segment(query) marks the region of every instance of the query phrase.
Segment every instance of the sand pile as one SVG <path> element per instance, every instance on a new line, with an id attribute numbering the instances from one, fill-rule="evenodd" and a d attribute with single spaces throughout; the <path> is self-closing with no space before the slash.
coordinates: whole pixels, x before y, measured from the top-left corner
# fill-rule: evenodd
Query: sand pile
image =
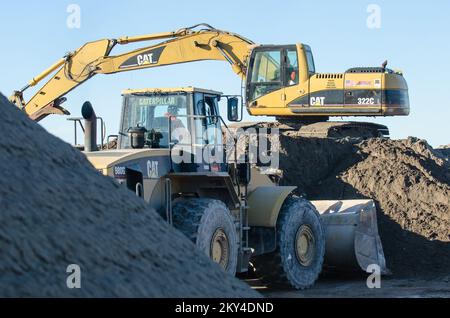
<path id="1" fill-rule="evenodd" d="M 298 137 L 295 132 L 283 132 L 280 137 L 281 154 L 280 163 L 283 173 L 282 184 L 298 185 L 300 194 L 306 194 L 309 199 L 336 199 L 371 198 L 376 201 L 379 214 L 379 228 L 389 268 L 398 276 L 410 276 L 419 275 L 423 277 L 445 275 L 450 273 L 450 164 L 443 153 L 430 147 L 425 141 L 413 138 L 401 140 L 372 139 L 365 141 L 354 139 L 336 140 Z"/>
<path id="2" fill-rule="evenodd" d="M 205 256 L 197 251 L 191 242 L 167 224 L 141 200 L 125 189 L 121 188 L 110 179 L 102 176 L 92 168 L 83 155 L 64 142 L 50 135 L 13 106 L 0 94 L 0 163 L 2 174 L 0 185 L 0 296 L 15 297 L 29 296 L 100 297 L 246 297 L 259 296 L 243 283 L 223 272 Z M 68 289 L 66 285 L 67 274 L 66 269 L 69 264 L 78 264 L 81 268 L 81 289 Z"/>

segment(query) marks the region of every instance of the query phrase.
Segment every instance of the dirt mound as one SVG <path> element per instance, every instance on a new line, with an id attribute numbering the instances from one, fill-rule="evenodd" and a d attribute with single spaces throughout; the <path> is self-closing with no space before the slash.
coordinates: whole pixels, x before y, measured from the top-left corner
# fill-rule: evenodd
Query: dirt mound
<path id="1" fill-rule="evenodd" d="M 259 295 L 243 283 L 223 272 L 195 248 L 189 240 L 168 225 L 141 200 L 109 178 L 100 175 L 87 161 L 83 155 L 67 144 L 49 134 L 13 106 L 0 94 L 0 163 L 2 170 L 0 185 L 0 296 L 79 297 L 254 297 Z M 67 274 L 66 270 L 69 264 L 78 264 L 81 268 L 81 289 L 68 289 L 66 285 Z"/>
<path id="2" fill-rule="evenodd" d="M 398 276 L 423 276 L 444 275 L 450 273 L 450 166 L 442 152 L 433 149 L 425 141 L 413 138 L 405 140 L 372 139 L 365 141 L 354 139 L 345 139 L 337 140 L 299 137 L 295 132 L 283 132 L 280 137 L 280 167 L 283 172 L 282 184 L 298 185 L 300 194 L 304 194 L 311 199 L 338 199 L 371 198 L 376 201 L 379 214 L 379 228 L 389 268 Z"/>
<path id="3" fill-rule="evenodd" d="M 445 157 L 447 161 L 450 161 L 450 145 L 444 145 L 446 146 L 441 146 L 436 149 L 441 155 Z"/>
<path id="4" fill-rule="evenodd" d="M 434 151 L 423 140 L 409 139 L 400 141 L 384 140 L 370 140 L 359 145 L 363 159 L 355 165 L 340 175 L 340 179 L 354 188 L 364 196 L 374 198 L 377 202 L 380 212 L 379 222 L 380 226 L 380 233 L 389 266 L 395 274 L 411 276 L 417 274 L 425 276 L 430 276 L 450 273 L 450 169 L 439 153 Z"/>
<path id="5" fill-rule="evenodd" d="M 351 155 L 357 151 L 354 140 L 348 139 L 308 138 L 300 137 L 293 131 L 280 133 L 279 154 L 280 152 L 280 168 L 283 174 L 281 181 L 281 185 L 296 185 L 298 194 L 310 197 L 313 193 L 315 198 L 317 193 L 322 194 L 324 190 L 320 185 L 326 179 L 335 177 L 338 171 L 356 163 L 357 159 Z M 332 195 L 334 197 L 343 195 L 339 191 Z"/>
<path id="6" fill-rule="evenodd" d="M 450 168 L 424 141 L 413 139 L 395 141 L 389 140 L 376 139 L 363 142 L 359 146 L 364 159 L 346 171 L 341 176 L 342 180 L 350 184 L 363 195 L 376 197 L 382 209 L 395 221 L 406 230 L 419 234 L 430 240 L 450 241 Z"/>

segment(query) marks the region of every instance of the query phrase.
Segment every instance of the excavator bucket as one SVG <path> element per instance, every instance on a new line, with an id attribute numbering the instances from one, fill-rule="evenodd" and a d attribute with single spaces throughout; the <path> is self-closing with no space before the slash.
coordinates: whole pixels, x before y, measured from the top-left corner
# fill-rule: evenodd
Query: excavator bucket
<path id="1" fill-rule="evenodd" d="M 319 212 L 326 229 L 326 244 L 325 263 L 328 267 L 345 271 L 360 270 L 367 271 L 368 266 L 374 264 L 379 266 L 382 274 L 388 274 L 389 272 L 387 268 L 382 246 L 381 240 L 379 236 L 377 223 L 376 208 L 373 200 L 346 200 L 338 201 L 312 201 Z"/>

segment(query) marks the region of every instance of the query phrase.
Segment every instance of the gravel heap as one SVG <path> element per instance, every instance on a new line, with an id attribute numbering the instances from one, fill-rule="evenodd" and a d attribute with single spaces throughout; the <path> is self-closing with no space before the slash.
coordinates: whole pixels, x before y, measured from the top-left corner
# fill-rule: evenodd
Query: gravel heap
<path id="1" fill-rule="evenodd" d="M 2 171 L 0 186 L 0 297 L 259 297 L 247 285 L 225 273 L 196 249 L 188 239 L 164 222 L 146 203 L 95 170 L 80 152 L 51 135 L 11 104 L 0 93 L 0 164 Z M 65 272 L 69 264 L 78 264 L 81 269 L 81 289 L 67 289 L 66 281 L 70 273 Z"/>

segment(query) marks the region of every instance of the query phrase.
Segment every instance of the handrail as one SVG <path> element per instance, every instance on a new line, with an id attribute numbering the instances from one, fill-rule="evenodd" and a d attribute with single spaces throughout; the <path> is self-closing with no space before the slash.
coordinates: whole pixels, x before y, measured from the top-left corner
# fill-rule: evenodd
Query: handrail
<path id="1" fill-rule="evenodd" d="M 67 118 L 68 121 L 70 121 L 74 122 L 74 145 L 77 146 L 77 123 L 79 124 L 84 134 L 85 130 L 84 127 L 82 121 L 83 123 L 84 118 L 80 117 L 70 117 L 72 118 Z M 106 125 L 102 117 L 97 116 L 95 120 L 100 121 L 101 129 L 101 145 L 102 149 L 103 149 L 105 145 L 106 131 Z"/>

